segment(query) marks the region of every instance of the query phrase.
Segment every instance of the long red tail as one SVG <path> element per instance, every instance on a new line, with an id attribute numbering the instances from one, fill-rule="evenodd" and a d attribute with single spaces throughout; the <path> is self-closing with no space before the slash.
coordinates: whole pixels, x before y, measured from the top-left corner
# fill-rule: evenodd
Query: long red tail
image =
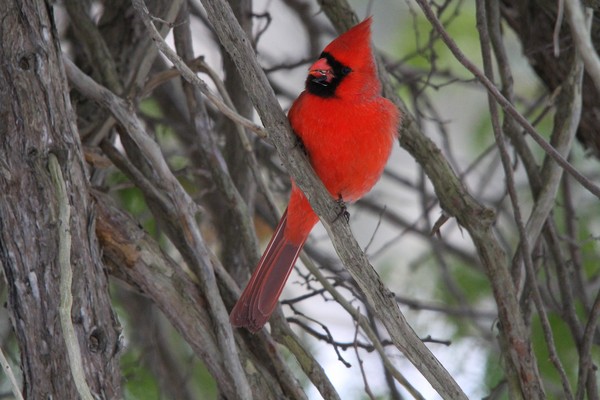
<path id="1" fill-rule="evenodd" d="M 252 332 L 256 332 L 261 329 L 270 317 L 276 306 L 280 295 L 304 244 L 306 237 L 299 243 L 293 243 L 284 235 L 287 222 L 287 209 L 286 209 L 267 248 L 261 258 L 248 284 L 230 314 L 230 321 L 234 327 L 245 327 Z"/>

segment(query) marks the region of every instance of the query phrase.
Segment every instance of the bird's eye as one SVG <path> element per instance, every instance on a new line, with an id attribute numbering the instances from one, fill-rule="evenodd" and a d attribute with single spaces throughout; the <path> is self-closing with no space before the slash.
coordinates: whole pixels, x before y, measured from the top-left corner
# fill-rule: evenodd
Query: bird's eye
<path id="1" fill-rule="evenodd" d="M 342 75 L 348 75 L 351 71 L 352 73 L 352 69 L 349 67 L 344 66 L 341 71 Z"/>

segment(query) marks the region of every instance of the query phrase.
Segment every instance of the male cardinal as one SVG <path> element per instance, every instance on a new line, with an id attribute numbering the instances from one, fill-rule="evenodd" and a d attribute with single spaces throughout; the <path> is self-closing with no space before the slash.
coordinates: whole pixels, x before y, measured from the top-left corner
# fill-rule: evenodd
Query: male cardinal
<path id="1" fill-rule="evenodd" d="M 333 197 L 348 202 L 356 201 L 372 188 L 382 173 L 397 135 L 400 115 L 394 104 L 380 95 L 381 88 L 378 79 L 370 42 L 371 17 L 341 35 L 326 47 L 316 62 L 310 67 L 304 90 L 293 104 L 288 114 L 291 126 L 303 145 L 315 171 Z M 243 293 L 230 314 L 230 321 L 234 327 L 245 327 L 252 332 L 260 330 L 268 320 L 274 309 L 289 275 L 310 232 L 318 219 L 304 195 L 292 180 L 291 195 L 287 209 L 279 222 L 274 234 Z"/>

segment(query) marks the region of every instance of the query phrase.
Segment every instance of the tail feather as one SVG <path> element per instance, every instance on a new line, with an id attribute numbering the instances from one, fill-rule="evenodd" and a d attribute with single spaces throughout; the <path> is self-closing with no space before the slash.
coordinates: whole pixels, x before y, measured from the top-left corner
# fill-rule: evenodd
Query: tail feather
<path id="1" fill-rule="evenodd" d="M 245 327 L 252 332 L 256 332 L 264 326 L 270 317 L 276 306 L 280 295 L 304 244 L 306 237 L 299 243 L 293 243 L 284 236 L 287 220 L 287 209 L 283 215 L 270 242 L 244 291 L 230 314 L 230 321 L 234 327 Z"/>

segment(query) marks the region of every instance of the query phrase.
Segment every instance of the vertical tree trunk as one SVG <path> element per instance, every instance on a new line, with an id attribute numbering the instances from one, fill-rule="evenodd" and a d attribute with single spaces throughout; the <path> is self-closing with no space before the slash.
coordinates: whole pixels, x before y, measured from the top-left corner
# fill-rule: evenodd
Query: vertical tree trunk
<path id="1" fill-rule="evenodd" d="M 121 398 L 118 358 L 120 327 L 111 308 L 106 275 L 102 268 L 94 230 L 94 211 L 89 196 L 81 145 L 78 137 L 61 59 L 61 55 L 50 5 L 42 0 L 31 1 L 5 0 L 0 10 L 0 172 L 0 260 L 9 289 L 8 306 L 20 349 L 24 381 L 24 396 L 30 399 L 75 399 L 80 397 L 73 379 L 64 336 L 59 317 L 60 285 L 58 200 L 48 167 L 49 154 L 54 154 L 58 159 L 65 182 L 70 210 L 70 224 L 71 242 L 70 265 L 73 271 L 71 319 L 78 339 L 85 378 L 92 393 L 101 398 Z"/>

